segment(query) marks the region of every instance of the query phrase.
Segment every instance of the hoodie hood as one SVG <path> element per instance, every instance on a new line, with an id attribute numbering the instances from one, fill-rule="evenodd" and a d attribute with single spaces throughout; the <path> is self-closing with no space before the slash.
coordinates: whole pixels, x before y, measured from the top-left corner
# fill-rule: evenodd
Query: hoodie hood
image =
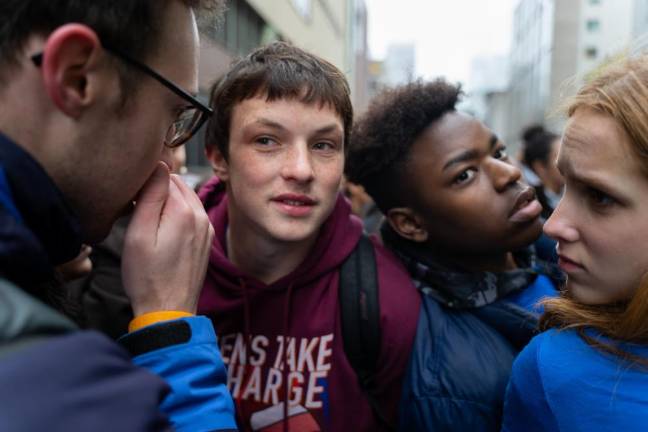
<path id="1" fill-rule="evenodd" d="M 227 364 L 228 386 L 236 405 L 239 430 L 245 431 L 287 430 L 383 430 L 374 415 L 344 349 L 339 306 L 339 271 L 342 263 L 354 249 L 362 233 L 362 224 L 351 212 L 350 206 L 343 196 L 339 195 L 330 215 L 323 224 L 314 244 L 302 263 L 291 272 L 272 284 L 266 284 L 240 271 L 227 258 L 226 232 L 228 221 L 228 203 L 224 184 L 212 178 L 199 193 L 215 230 L 215 236 L 205 282 L 199 305 L 199 312 L 211 318 L 219 336 L 219 344 L 223 360 Z M 405 269 L 385 250 L 374 243 L 380 292 L 381 324 L 383 328 L 379 372 L 376 379 L 376 395 L 389 418 L 395 417 L 400 393 L 400 379 L 406 366 L 418 319 L 419 297 Z"/>
<path id="2" fill-rule="evenodd" d="M 226 233 L 228 222 L 228 202 L 224 183 L 215 178 L 207 183 L 199 193 L 215 231 L 205 283 L 199 303 L 199 312 L 211 316 L 217 330 L 222 337 L 221 344 L 229 370 L 228 382 L 233 385 L 232 394 L 243 430 L 255 429 L 252 425 L 272 411 L 272 421 L 281 421 L 284 431 L 293 428 L 289 406 L 291 398 L 289 385 L 277 386 L 278 382 L 291 384 L 302 376 L 290 355 L 296 354 L 295 336 L 301 332 L 300 347 L 319 345 L 317 361 L 313 359 L 307 373 L 319 374 L 316 365 L 323 365 L 320 369 L 330 370 L 329 342 L 333 342 L 335 330 L 335 312 L 337 305 L 337 275 L 340 265 L 355 247 L 362 232 L 361 222 L 351 214 L 348 202 L 340 194 L 330 215 L 321 228 L 316 242 L 301 264 L 290 273 L 271 284 L 266 284 L 256 278 L 243 274 L 227 257 Z M 274 394 L 272 404 L 268 405 L 255 390 L 260 376 L 278 373 L 266 382 L 264 395 Z M 319 386 L 309 379 L 307 394 L 323 391 L 322 400 L 329 400 L 323 386 Z M 269 364 L 260 360 L 274 357 L 274 368 Z M 320 421 L 329 417 L 328 408 L 323 415 L 319 409 Z M 301 401 L 308 408 L 314 408 L 306 399 Z"/>
<path id="3" fill-rule="evenodd" d="M 242 283 L 253 292 L 257 290 L 287 290 L 291 285 L 297 290 L 328 273 L 335 271 L 353 250 L 362 232 L 362 221 L 352 214 L 348 201 L 340 193 L 332 212 L 323 225 L 315 244 L 308 255 L 300 265 L 290 273 L 269 285 L 243 273 L 227 258 L 226 243 L 226 234 L 228 222 L 227 209 L 227 199 L 225 183 L 214 177 L 201 188 L 198 194 L 206 209 L 215 231 L 215 236 L 211 251 L 206 288 L 201 296 L 200 307 L 212 310 L 216 304 L 223 306 L 222 301 L 238 299 L 243 296 Z"/>

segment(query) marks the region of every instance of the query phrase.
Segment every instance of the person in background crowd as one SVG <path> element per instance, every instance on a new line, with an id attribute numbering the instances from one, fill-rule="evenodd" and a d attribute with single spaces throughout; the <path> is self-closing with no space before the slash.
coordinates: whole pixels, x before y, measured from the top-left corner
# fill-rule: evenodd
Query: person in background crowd
<path id="1" fill-rule="evenodd" d="M 539 311 L 535 303 L 547 296 L 554 296 L 558 276 L 554 270 L 537 261 L 530 245 L 541 233 L 540 213 L 542 209 L 532 188 L 522 182 L 520 170 L 510 161 L 503 143 L 479 121 L 455 109 L 461 93 L 459 88 L 442 80 L 430 82 L 416 82 L 382 93 L 370 106 L 365 116 L 355 124 L 350 142 L 346 171 L 349 179 L 364 186 L 386 216 L 382 231 L 384 244 L 403 260 L 421 294 L 422 305 L 416 337 L 404 385 L 400 411 L 400 429 L 404 431 L 456 430 L 461 431 L 496 431 L 500 429 L 504 392 L 514 358 L 535 333 Z"/>
<path id="2" fill-rule="evenodd" d="M 540 180 L 530 166 L 527 165 L 524 158 L 524 151 L 530 142 L 537 136 L 544 134 L 546 131 L 543 125 L 539 124 L 533 124 L 523 129 L 521 135 L 521 145 L 515 159 L 521 171 L 522 177 L 524 182 L 532 186 L 540 183 Z"/>
<path id="3" fill-rule="evenodd" d="M 516 360 L 506 395 L 503 431 L 582 431 L 603 430 L 644 431 L 648 422 L 648 315 L 648 255 L 645 250 L 648 237 L 648 79 L 648 58 L 641 57 L 610 66 L 582 88 L 572 100 L 567 110 L 569 118 L 564 133 L 557 164 L 565 180 L 565 194 L 543 229 L 558 242 L 559 264 L 567 275 L 566 289 L 560 297 L 545 302 L 541 325 L 545 332 L 535 337 Z"/>
<path id="4" fill-rule="evenodd" d="M 375 257 L 379 297 L 380 350 L 373 359 L 376 373 L 362 386 L 346 355 L 341 327 L 338 292 L 341 266 L 362 240 L 362 224 L 351 212 L 348 201 L 339 193 L 352 114 L 348 85 L 342 72 L 323 59 L 288 44 L 279 42 L 258 49 L 234 64 L 226 75 L 213 86 L 210 102 L 215 114 L 208 124 L 205 146 L 216 176 L 199 192 L 216 232 L 199 311 L 210 315 L 219 334 L 223 357 L 228 365 L 228 382 L 236 407 L 241 430 L 273 430 L 380 431 L 395 423 L 403 373 L 406 366 L 418 318 L 419 298 L 403 266 L 374 240 L 368 244 Z"/>
<path id="5" fill-rule="evenodd" d="M 183 144 L 211 112 L 190 94 L 197 90 L 198 42 L 195 13 L 205 8 L 222 9 L 222 2 L 189 0 L 111 2 L 91 0 L 82 1 L 5 0 L 0 7 L 0 318 L 0 429 L 12 431 L 103 431 L 222 430 L 235 428 L 232 400 L 225 387 L 226 372 L 217 347 L 215 333 L 208 318 L 194 316 L 206 268 L 213 230 L 197 196 L 169 172 L 171 148 Z M 82 331 L 61 312 L 71 312 L 67 292 L 57 281 L 55 267 L 78 256 L 82 243 L 95 244 L 107 235 L 114 221 L 126 211 L 133 211 L 123 253 L 123 281 L 136 317 L 120 346 L 97 332 Z"/>
<path id="6" fill-rule="evenodd" d="M 556 158 L 560 143 L 559 137 L 552 133 L 545 130 L 542 125 L 531 125 L 522 132 L 522 143 L 521 154 L 519 158 L 519 165 L 525 182 L 534 187 L 538 201 L 542 206 L 541 218 L 543 223 L 551 214 L 561 196 L 564 182 L 556 166 Z M 534 243 L 536 254 L 540 259 L 547 262 L 556 263 L 558 258 L 555 249 L 557 243 L 543 232 Z"/>
<path id="7" fill-rule="evenodd" d="M 382 214 L 371 197 L 366 192 L 362 186 L 353 183 L 345 180 L 343 184 L 343 189 L 345 196 L 349 199 L 353 213 L 362 219 L 364 231 L 368 234 L 379 234 L 380 227 L 384 219 Z"/>
<path id="8" fill-rule="evenodd" d="M 525 140 L 523 152 L 524 156 L 524 164 L 532 170 L 537 180 L 529 183 L 535 188 L 537 198 L 543 207 L 542 216 L 546 221 L 551 214 L 561 197 L 564 184 L 564 181 L 557 167 L 557 157 L 560 144 L 560 137 L 550 132 L 543 131 L 533 135 L 529 140 Z"/>

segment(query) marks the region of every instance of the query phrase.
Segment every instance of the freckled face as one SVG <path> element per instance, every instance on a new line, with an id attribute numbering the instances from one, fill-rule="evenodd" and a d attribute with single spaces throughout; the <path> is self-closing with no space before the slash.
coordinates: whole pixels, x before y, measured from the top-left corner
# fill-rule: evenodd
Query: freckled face
<path id="1" fill-rule="evenodd" d="M 586 108 L 579 108 L 567 123 L 558 159 L 558 165 L 565 179 L 565 193 L 559 205 L 545 225 L 545 232 L 558 241 L 559 264 L 568 275 L 567 288 L 577 300 L 590 304 L 602 304 L 630 297 L 648 268 L 647 242 L 648 238 L 648 182 L 631 148 L 630 137 L 611 116 Z"/>
<path id="2" fill-rule="evenodd" d="M 321 226 L 331 213 L 335 203 L 342 178 L 344 161 L 344 131 L 341 117 L 331 107 L 284 99 L 268 102 L 264 96 L 241 101 L 233 110 L 230 129 L 229 158 L 220 177 L 227 181 L 228 189 L 230 220 L 247 226 L 245 231 L 272 241 L 287 242 L 311 241 L 318 233 Z"/>

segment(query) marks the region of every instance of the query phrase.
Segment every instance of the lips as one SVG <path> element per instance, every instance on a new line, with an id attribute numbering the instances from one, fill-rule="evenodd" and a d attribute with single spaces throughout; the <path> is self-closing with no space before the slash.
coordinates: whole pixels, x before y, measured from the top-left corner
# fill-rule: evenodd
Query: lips
<path id="1" fill-rule="evenodd" d="M 295 194 L 283 194 L 279 196 L 272 199 L 272 201 L 288 205 L 295 206 L 311 206 L 316 204 L 316 201 L 305 195 Z"/>
<path id="2" fill-rule="evenodd" d="M 568 274 L 573 273 L 579 271 L 585 270 L 584 266 L 578 262 L 564 254 L 558 251 L 558 264 L 560 268 Z"/>
<path id="3" fill-rule="evenodd" d="M 305 195 L 297 194 L 282 194 L 270 200 L 277 205 L 281 212 L 289 216 L 296 217 L 302 217 L 310 215 L 314 207 L 317 203 L 317 201 Z"/>
<path id="4" fill-rule="evenodd" d="M 509 214 L 509 221 L 516 223 L 524 223 L 533 221 L 537 219 L 542 211 L 542 207 L 536 198 L 534 189 L 530 187 L 527 187 L 520 192 L 515 201 L 515 203 Z"/>

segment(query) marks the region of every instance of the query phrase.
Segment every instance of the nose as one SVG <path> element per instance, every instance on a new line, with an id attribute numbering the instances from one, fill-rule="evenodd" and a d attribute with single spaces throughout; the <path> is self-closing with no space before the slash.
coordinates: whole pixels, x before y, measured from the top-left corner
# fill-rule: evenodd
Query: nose
<path id="1" fill-rule="evenodd" d="M 520 169 L 516 166 L 508 162 L 492 158 L 488 171 L 493 183 L 494 187 L 498 192 L 502 192 L 518 182 L 521 177 Z"/>
<path id="2" fill-rule="evenodd" d="M 291 146 L 286 152 L 286 157 L 283 163 L 281 173 L 284 179 L 301 183 L 309 183 L 314 177 L 313 161 L 312 161 L 307 142 L 298 142 Z"/>
<path id="3" fill-rule="evenodd" d="M 545 223 L 543 229 L 545 234 L 561 243 L 576 242 L 579 238 L 579 233 L 573 222 L 572 207 L 569 197 L 565 196 L 560 202 L 550 217 Z"/>

